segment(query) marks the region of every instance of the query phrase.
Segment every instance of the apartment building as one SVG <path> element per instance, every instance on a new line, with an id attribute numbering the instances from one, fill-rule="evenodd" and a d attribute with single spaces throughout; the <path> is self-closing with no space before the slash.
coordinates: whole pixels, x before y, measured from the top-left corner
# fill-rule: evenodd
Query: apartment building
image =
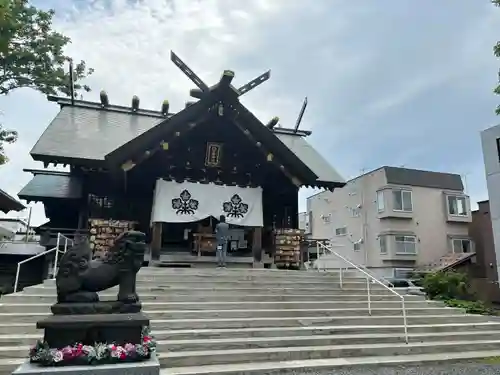
<path id="1" fill-rule="evenodd" d="M 489 200 L 489 205 L 495 252 L 495 258 L 500 261 L 500 125 L 497 125 L 485 130 L 481 132 L 481 139 L 483 155 Z M 500 268 L 497 260 L 497 279 L 500 280 Z"/>
<path id="2" fill-rule="evenodd" d="M 309 217 L 309 229 L 311 238 L 331 240 L 337 252 L 357 264 L 364 265 L 383 277 L 404 277 L 417 266 L 427 264 L 449 253 L 474 252 L 474 245 L 468 234 L 468 226 L 471 221 L 470 201 L 464 190 L 460 175 L 385 166 L 348 181 L 345 187 L 331 192 L 325 191 L 307 198 L 307 210 Z M 322 258 L 324 265 L 333 268 L 346 265 L 333 256 Z"/>

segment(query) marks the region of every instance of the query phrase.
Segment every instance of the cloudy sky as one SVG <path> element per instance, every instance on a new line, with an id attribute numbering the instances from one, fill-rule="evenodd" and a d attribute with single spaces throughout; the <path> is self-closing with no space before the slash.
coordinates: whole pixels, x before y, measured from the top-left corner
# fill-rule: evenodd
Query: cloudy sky
<path id="1" fill-rule="evenodd" d="M 487 0 L 201 0 L 33 0 L 37 6 L 56 9 L 55 27 L 73 39 L 67 53 L 75 59 L 83 59 L 97 71 L 88 81 L 94 90 L 84 98 L 96 101 L 100 89 L 106 89 L 113 104 L 129 104 L 132 95 L 139 95 L 143 107 L 159 109 L 162 101 L 168 97 L 172 110 L 180 110 L 188 98 L 188 90 L 194 86 L 170 61 L 169 53 L 172 49 L 209 84 L 215 83 L 224 68 L 236 71 L 235 85 L 243 84 L 268 69 L 272 69 L 272 79 L 243 98 L 244 102 L 263 122 L 278 114 L 284 126 L 293 126 L 303 98 L 308 95 L 309 104 L 302 127 L 314 130 L 309 140 L 346 178 L 354 177 L 362 171 L 388 165 L 452 172 L 467 175 L 468 192 L 474 201 L 487 198 L 480 145 L 479 131 L 496 123 L 494 109 L 500 99 L 491 94 L 500 64 L 492 55 L 492 47 L 500 35 L 500 9 L 493 8 Z M 43 167 L 30 159 L 29 151 L 58 110 L 57 105 L 47 102 L 44 96 L 28 90 L 20 90 L 0 99 L 4 126 L 20 131 L 20 141 L 7 149 L 11 162 L 0 168 L 0 186 L 15 196 L 31 177 L 21 169 Z M 38 225 L 44 221 L 43 207 L 35 206 L 33 222 Z M 301 191 L 302 208 L 304 199 L 311 191 Z"/>

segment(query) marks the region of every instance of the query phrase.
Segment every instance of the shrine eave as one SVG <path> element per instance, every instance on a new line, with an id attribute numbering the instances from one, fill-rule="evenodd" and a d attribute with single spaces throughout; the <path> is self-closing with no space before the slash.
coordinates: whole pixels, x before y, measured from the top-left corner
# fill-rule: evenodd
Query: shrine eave
<path id="1" fill-rule="evenodd" d="M 7 213 L 11 211 L 20 211 L 26 208 L 23 204 L 3 190 L 1 188 L 0 191 L 0 211 Z"/>
<path id="2" fill-rule="evenodd" d="M 79 199 L 83 196 L 82 181 L 78 176 L 72 175 L 68 172 L 54 171 L 24 170 L 33 173 L 33 178 L 22 189 L 18 194 L 19 197 L 29 202 L 36 202 L 43 201 L 47 199 Z"/>

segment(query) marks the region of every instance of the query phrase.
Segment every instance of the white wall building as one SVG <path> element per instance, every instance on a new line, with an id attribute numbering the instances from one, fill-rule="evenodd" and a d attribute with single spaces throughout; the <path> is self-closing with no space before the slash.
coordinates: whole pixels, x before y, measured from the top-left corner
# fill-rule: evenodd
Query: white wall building
<path id="1" fill-rule="evenodd" d="M 481 132 L 481 138 L 483 155 L 489 200 L 491 221 L 492 225 L 495 251 L 497 262 L 498 263 L 500 259 L 500 125 L 496 125 Z M 499 280 L 500 278 L 500 268 L 497 263 L 497 272 L 499 272 Z"/>
<path id="2" fill-rule="evenodd" d="M 332 192 L 326 191 L 307 198 L 307 210 L 309 217 L 309 229 L 312 239 L 330 239 L 336 245 L 335 250 L 355 263 L 369 267 L 376 273 L 386 277 L 403 277 L 418 265 L 428 264 L 452 252 L 473 252 L 473 244 L 468 235 L 468 225 L 471 221 L 470 198 L 464 194 L 462 181 L 459 175 L 385 166 L 348 181 L 345 187 Z M 328 267 L 340 267 L 346 264 L 331 255 L 328 260 L 322 259 Z"/>

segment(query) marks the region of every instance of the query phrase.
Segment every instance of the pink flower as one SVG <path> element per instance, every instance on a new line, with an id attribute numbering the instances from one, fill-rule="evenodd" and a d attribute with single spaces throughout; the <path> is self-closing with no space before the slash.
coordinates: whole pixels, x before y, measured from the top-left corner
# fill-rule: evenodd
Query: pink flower
<path id="1" fill-rule="evenodd" d="M 71 346 L 67 346 L 60 350 L 61 351 L 63 355 L 64 359 L 72 359 L 74 356 L 74 352 L 72 347 Z"/>
<path id="2" fill-rule="evenodd" d="M 126 352 L 131 353 L 132 353 L 136 351 L 136 348 L 134 344 L 128 343 L 126 344 L 125 344 L 124 348 Z"/>
<path id="3" fill-rule="evenodd" d="M 75 357 L 79 357 L 83 355 L 84 355 L 83 350 L 83 344 L 79 343 L 81 344 L 77 344 L 76 348 L 74 349 L 73 354 Z"/>

